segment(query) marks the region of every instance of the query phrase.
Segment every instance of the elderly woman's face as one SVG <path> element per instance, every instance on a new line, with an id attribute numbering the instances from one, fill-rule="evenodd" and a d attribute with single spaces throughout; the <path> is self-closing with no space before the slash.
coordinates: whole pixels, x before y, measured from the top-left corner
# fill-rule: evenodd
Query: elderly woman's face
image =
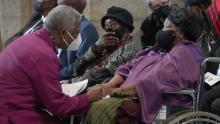
<path id="1" fill-rule="evenodd" d="M 176 40 L 177 42 L 178 37 L 177 37 L 179 33 L 177 32 L 179 32 L 176 27 L 174 23 L 173 23 L 168 19 L 166 19 L 164 23 L 164 26 L 162 30 L 158 31 L 158 32 L 156 36 L 156 42 L 158 46 L 168 51 L 172 49 L 172 48 L 175 44 Z"/>
<path id="2" fill-rule="evenodd" d="M 168 19 L 166 19 L 164 23 L 164 26 L 162 30 L 171 30 L 176 31 L 176 27 L 174 23 L 173 23 Z"/>
<path id="3" fill-rule="evenodd" d="M 164 26 L 162 30 L 171 30 L 175 32 L 177 40 L 179 40 L 180 36 L 182 39 L 183 35 L 178 29 L 174 23 L 168 19 L 166 19 L 164 23 Z"/>

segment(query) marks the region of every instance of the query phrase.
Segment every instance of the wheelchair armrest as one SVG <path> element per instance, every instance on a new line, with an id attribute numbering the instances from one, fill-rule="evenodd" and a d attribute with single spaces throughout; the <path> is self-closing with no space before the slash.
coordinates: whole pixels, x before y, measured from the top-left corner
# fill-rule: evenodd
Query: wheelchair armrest
<path id="1" fill-rule="evenodd" d="M 168 92 L 166 93 L 169 94 L 173 94 L 186 95 L 195 95 L 195 92 L 197 92 L 193 89 L 185 89 L 183 90 L 176 91 Z"/>

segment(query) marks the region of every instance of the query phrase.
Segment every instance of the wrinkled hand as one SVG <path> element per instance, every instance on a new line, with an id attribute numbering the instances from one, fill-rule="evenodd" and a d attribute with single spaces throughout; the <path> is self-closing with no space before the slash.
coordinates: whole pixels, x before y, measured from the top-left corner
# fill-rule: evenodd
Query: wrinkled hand
<path id="1" fill-rule="evenodd" d="M 113 88 L 115 89 L 111 89 L 111 93 L 110 94 L 112 95 L 116 93 L 121 93 L 122 89 L 120 88 Z"/>
<path id="2" fill-rule="evenodd" d="M 102 50 L 106 48 L 112 47 L 116 47 L 119 46 L 119 38 L 113 35 L 116 33 L 112 32 L 108 32 L 104 34 L 99 40 L 97 45 L 96 46 L 97 50 Z"/>
<path id="3" fill-rule="evenodd" d="M 106 97 L 105 96 L 110 94 L 111 93 L 111 89 L 110 88 L 109 89 L 107 85 L 103 84 L 98 84 L 92 87 L 88 88 L 88 92 L 89 91 L 94 88 L 100 88 L 101 92 L 100 96 L 101 95 L 102 97 Z"/>
<path id="4" fill-rule="evenodd" d="M 89 99 L 90 102 L 94 102 L 99 100 L 102 99 L 102 88 L 100 87 L 93 87 L 89 89 L 87 93 L 87 95 Z"/>
<path id="5" fill-rule="evenodd" d="M 110 94 L 111 93 L 111 89 L 106 85 L 105 84 L 101 84 L 102 90 L 102 96 L 104 97 Z"/>

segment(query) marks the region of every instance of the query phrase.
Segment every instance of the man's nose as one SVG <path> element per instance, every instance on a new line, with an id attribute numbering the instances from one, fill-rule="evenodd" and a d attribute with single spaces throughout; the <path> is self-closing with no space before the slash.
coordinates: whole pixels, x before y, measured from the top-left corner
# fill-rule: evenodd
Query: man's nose
<path id="1" fill-rule="evenodd" d="M 57 4 L 60 5 L 62 5 L 62 0 L 57 0 Z"/>
<path id="2" fill-rule="evenodd" d="M 105 32 L 113 32 L 113 30 L 112 29 L 107 27 L 106 29 L 105 27 Z"/>

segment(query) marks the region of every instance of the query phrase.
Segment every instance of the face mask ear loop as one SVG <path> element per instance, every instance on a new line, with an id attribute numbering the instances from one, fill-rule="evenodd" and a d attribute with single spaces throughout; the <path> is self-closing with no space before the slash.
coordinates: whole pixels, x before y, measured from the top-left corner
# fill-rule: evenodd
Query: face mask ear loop
<path id="1" fill-rule="evenodd" d="M 69 44 L 68 44 L 66 40 L 64 39 L 66 38 L 62 38 L 64 42 L 65 42 L 68 47 L 71 45 Z"/>
<path id="2" fill-rule="evenodd" d="M 177 32 L 180 32 L 178 33 L 182 34 L 181 29 L 180 31 L 180 27 L 177 27 L 175 31 L 176 38 L 177 36 Z M 183 36 L 183 35 L 179 35 L 178 38 L 179 36 L 182 40 Z"/>
<path id="3" fill-rule="evenodd" d="M 74 37 L 67 31 L 66 32 L 72 39 L 73 40 L 76 38 L 72 38 Z"/>

